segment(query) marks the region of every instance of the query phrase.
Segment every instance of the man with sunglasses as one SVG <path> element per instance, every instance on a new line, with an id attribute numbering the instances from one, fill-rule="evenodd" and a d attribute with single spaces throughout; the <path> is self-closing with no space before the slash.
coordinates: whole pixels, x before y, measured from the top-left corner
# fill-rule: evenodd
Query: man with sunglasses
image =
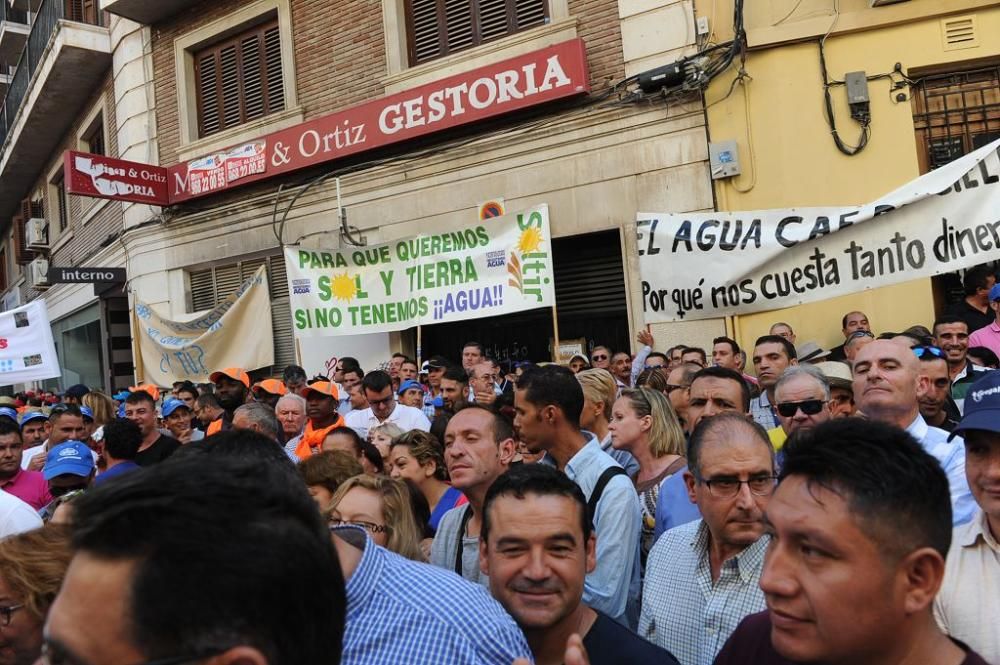
<path id="1" fill-rule="evenodd" d="M 946 473 L 950 482 L 954 525 L 961 525 L 971 520 L 976 510 L 976 504 L 970 492 L 965 475 L 965 449 L 962 441 L 949 442 L 949 432 L 929 425 L 920 414 L 918 396 L 928 393 L 929 379 L 921 370 L 918 352 L 892 340 L 876 340 L 863 348 L 856 359 L 853 368 L 855 398 L 860 411 L 870 420 L 886 423 L 904 429 L 920 443 L 926 451 L 937 459 Z"/>
<path id="2" fill-rule="evenodd" d="M 351 412 L 346 419 L 346 425 L 355 430 L 362 439 L 367 439 L 369 432 L 377 426 L 390 422 L 397 425 L 405 432 L 416 429 L 426 432 L 430 430 L 430 423 L 422 410 L 397 403 L 390 375 L 384 371 L 379 370 L 367 373 L 362 382 L 362 386 L 369 405 L 367 409 Z"/>
<path id="3" fill-rule="evenodd" d="M 763 514 L 775 486 L 774 454 L 765 430 L 739 413 L 723 413 L 701 421 L 692 434 L 687 451 L 689 469 L 683 473 L 691 502 L 697 504 L 702 519 L 669 530 L 656 542 L 648 557 L 638 635 L 670 651 L 684 665 L 709 665 L 742 619 L 765 608 L 764 596 L 758 584 L 769 540 L 764 534 Z"/>
<path id="4" fill-rule="evenodd" d="M 950 395 L 951 382 L 945 353 L 942 349 L 932 346 L 917 346 L 912 349 L 920 360 L 921 371 L 928 379 L 928 386 L 925 392 L 918 396 L 918 402 L 921 415 L 929 425 L 950 432 L 957 426 L 960 415 L 957 407 Z"/>
<path id="5" fill-rule="evenodd" d="M 832 419 L 830 386 L 819 368 L 809 365 L 801 364 L 788 368 L 782 375 L 775 387 L 776 409 L 780 426 L 768 431 L 769 438 L 776 451 L 780 451 L 787 438 L 797 431 L 811 429 L 826 421 Z"/>
<path id="6" fill-rule="evenodd" d="M 610 371 L 611 355 L 611 350 L 605 346 L 595 346 L 591 354 L 591 365 L 593 368 L 604 369 Z"/>

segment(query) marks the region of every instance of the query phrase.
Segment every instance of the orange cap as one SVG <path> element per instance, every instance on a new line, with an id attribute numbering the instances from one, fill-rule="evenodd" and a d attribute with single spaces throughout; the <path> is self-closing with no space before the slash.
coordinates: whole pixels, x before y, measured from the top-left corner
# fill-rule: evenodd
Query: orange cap
<path id="1" fill-rule="evenodd" d="M 275 395 L 283 396 L 288 392 L 281 380 L 275 379 L 265 379 L 254 384 L 253 388 L 253 392 L 263 391 Z"/>
<path id="2" fill-rule="evenodd" d="M 307 386 L 303 393 L 307 396 L 309 392 L 315 392 L 332 397 L 339 400 L 339 393 L 335 384 L 327 381 L 318 381 Z"/>
<path id="3" fill-rule="evenodd" d="M 251 385 L 249 376 L 246 371 L 240 368 L 227 368 L 212 373 L 209 378 L 211 382 L 216 383 L 220 378 L 224 376 L 243 383 L 249 389 Z"/>
<path id="4" fill-rule="evenodd" d="M 141 385 L 129 387 L 129 392 L 143 391 L 149 394 L 153 399 L 155 401 L 159 400 L 160 395 L 159 388 L 153 384 L 143 384 Z"/>

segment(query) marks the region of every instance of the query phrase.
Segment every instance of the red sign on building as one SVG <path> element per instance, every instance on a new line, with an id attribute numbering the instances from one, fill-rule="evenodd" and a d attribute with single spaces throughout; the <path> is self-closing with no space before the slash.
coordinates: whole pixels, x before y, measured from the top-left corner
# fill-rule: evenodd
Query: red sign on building
<path id="1" fill-rule="evenodd" d="M 168 172 L 166 168 L 91 154 L 72 151 L 68 151 L 65 156 L 64 169 L 64 178 L 67 193 L 163 206 L 170 204 L 168 188 Z"/>
<path id="2" fill-rule="evenodd" d="M 67 182 L 72 181 L 69 193 L 164 205 L 178 203 L 267 178 L 517 111 L 589 92 L 589 76 L 583 39 L 575 39 L 337 112 L 167 169 L 73 153 L 67 153 Z M 114 168 L 114 172 L 101 187 L 90 173 L 103 168 L 92 164 L 70 171 L 74 154 Z M 119 173 L 123 170 L 132 175 L 131 180 Z M 118 187 L 129 192 L 117 194 Z"/>

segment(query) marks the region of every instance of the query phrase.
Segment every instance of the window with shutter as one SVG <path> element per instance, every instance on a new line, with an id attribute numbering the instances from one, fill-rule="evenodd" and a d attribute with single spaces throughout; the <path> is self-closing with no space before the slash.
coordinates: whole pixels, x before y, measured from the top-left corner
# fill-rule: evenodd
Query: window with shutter
<path id="1" fill-rule="evenodd" d="M 98 0 L 65 0 L 65 18 L 71 21 L 85 23 L 93 25 L 102 25 L 102 20 L 101 13 L 98 6 Z"/>
<path id="2" fill-rule="evenodd" d="M 194 53 L 199 136 L 204 137 L 285 109 L 280 37 L 277 20 L 271 21 Z"/>
<path id="3" fill-rule="evenodd" d="M 106 155 L 103 114 L 98 114 L 86 131 L 80 137 L 82 144 L 81 148 L 86 152 L 99 155 Z"/>
<path id="4" fill-rule="evenodd" d="M 286 366 L 295 363 L 295 352 L 290 305 L 284 261 L 281 255 L 259 259 L 249 260 L 225 266 L 219 266 L 190 272 L 189 276 L 192 298 L 192 311 L 201 311 L 213 308 L 224 298 L 237 290 L 246 279 L 252 276 L 261 265 L 267 265 L 268 280 L 271 300 L 273 341 L 274 345 L 275 371 L 280 371 Z"/>
<path id="5" fill-rule="evenodd" d="M 405 0 L 409 61 L 414 65 L 482 44 L 547 22 L 549 18 L 548 2 L 544 0 Z"/>
<path id="6" fill-rule="evenodd" d="M 58 216 L 58 228 L 60 232 L 65 231 L 68 226 L 69 220 L 69 212 L 67 194 L 64 180 L 64 176 L 60 172 L 53 184 L 56 201 L 55 206 Z"/>

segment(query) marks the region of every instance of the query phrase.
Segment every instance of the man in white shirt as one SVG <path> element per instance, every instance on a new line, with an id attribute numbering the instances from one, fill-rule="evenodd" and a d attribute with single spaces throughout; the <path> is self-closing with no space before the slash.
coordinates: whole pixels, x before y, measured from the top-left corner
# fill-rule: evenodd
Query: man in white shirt
<path id="1" fill-rule="evenodd" d="M 1000 612 L 1000 594 L 995 592 L 1000 586 L 1000 372 L 989 372 L 972 385 L 967 394 L 965 415 L 953 433 L 963 435 L 966 454 L 965 467 L 968 484 L 979 508 L 971 521 L 955 529 L 947 558 L 944 579 L 934 604 L 934 612 L 938 625 L 951 636 L 967 644 L 990 663 L 1000 662 L 1000 634 L 997 623 Z"/>
<path id="2" fill-rule="evenodd" d="M 37 528 L 41 528 L 43 524 L 37 512 L 29 504 L 6 492 L 0 490 L 0 539 Z"/>
<path id="3" fill-rule="evenodd" d="M 44 466 L 47 452 L 57 445 L 69 440 L 86 440 L 86 428 L 82 414 L 76 405 L 58 405 L 52 409 L 49 419 L 50 430 L 48 439 L 41 445 L 25 450 L 23 455 L 21 464 L 22 468 L 39 472 Z M 94 457 L 98 457 L 95 452 Z"/>
<path id="4" fill-rule="evenodd" d="M 361 384 L 370 407 L 366 409 L 353 411 L 346 416 L 345 421 L 347 426 L 355 430 L 363 439 L 367 439 L 370 430 L 387 422 L 395 424 L 405 432 L 415 429 L 425 431 L 430 431 L 430 423 L 422 410 L 397 403 L 389 374 L 378 369 L 366 375 Z"/>

